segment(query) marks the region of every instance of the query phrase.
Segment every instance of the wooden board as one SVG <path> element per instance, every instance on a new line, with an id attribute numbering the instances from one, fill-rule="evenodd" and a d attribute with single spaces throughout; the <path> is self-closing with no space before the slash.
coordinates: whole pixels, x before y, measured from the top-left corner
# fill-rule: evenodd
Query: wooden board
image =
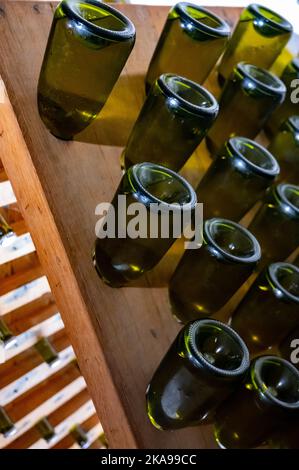
<path id="1" fill-rule="evenodd" d="M 80 141 L 67 143 L 57 140 L 46 131 L 38 115 L 36 104 L 36 86 L 55 3 L 0 2 L 0 73 L 8 93 L 0 107 L 0 154 L 6 172 L 11 182 L 49 281 L 70 338 L 108 440 L 110 447 L 183 448 L 215 448 L 215 444 L 210 427 L 203 426 L 170 433 L 158 431 L 151 426 L 145 413 L 145 391 L 154 371 L 179 329 L 170 313 L 166 287 L 168 278 L 182 252 L 180 244 L 176 244 L 158 268 L 141 280 L 140 287 L 112 289 L 102 283 L 93 268 L 91 254 L 94 242 L 95 208 L 99 202 L 110 201 L 121 177 L 119 157 L 144 99 L 144 75 L 167 14 L 169 7 L 151 7 L 124 5 L 116 6 L 133 20 L 137 30 L 136 45 L 121 76 L 99 118 L 80 137 Z M 192 158 L 184 172 L 192 183 L 198 181 L 210 162 L 203 143 Z M 240 9 L 214 9 L 233 24 L 238 19 Z M 215 82 L 209 82 L 208 87 L 215 91 Z"/>

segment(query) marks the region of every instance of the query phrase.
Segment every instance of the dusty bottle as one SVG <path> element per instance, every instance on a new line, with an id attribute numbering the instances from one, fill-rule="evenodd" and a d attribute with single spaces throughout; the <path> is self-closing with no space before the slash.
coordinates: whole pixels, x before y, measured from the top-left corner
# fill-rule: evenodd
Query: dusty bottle
<path id="1" fill-rule="evenodd" d="M 46 126 L 53 135 L 64 140 L 70 140 L 94 120 L 104 105 L 125 64 L 134 44 L 135 38 L 135 28 L 131 21 L 116 9 L 98 0 L 63 0 L 56 9 L 40 74 L 38 86 L 38 107 L 41 118 Z"/>
<path id="2" fill-rule="evenodd" d="M 214 218 L 204 222 L 203 233 L 203 244 L 201 248 L 194 250 L 187 250 L 181 259 L 169 283 L 169 297 L 173 314 L 178 321 L 185 323 L 191 320 L 208 317 L 219 310 L 246 281 L 256 267 L 261 255 L 259 243 L 251 233 L 239 224 L 226 219 Z"/>
<path id="3" fill-rule="evenodd" d="M 299 324 L 299 268 L 291 264 L 279 262 L 271 264 L 258 277 L 233 314 L 231 321 L 231 325 L 243 338 L 252 353 L 262 352 L 268 348 L 278 345 L 289 332 Z"/>
<path id="4" fill-rule="evenodd" d="M 278 132 L 269 145 L 268 149 L 278 160 L 280 167 L 280 171 L 279 180 L 299 185 L 299 114 L 288 118 L 281 126 Z"/>
<path id="5" fill-rule="evenodd" d="M 226 140 L 236 135 L 254 139 L 264 126 L 269 117 L 279 105 L 283 102 L 286 92 L 286 88 L 283 82 L 273 74 L 266 70 L 244 62 L 240 62 L 235 67 L 233 73 L 227 81 L 219 100 L 219 104 L 220 110 L 216 121 L 207 135 L 207 141 L 208 147 L 211 152 L 218 152 Z"/>
<path id="6" fill-rule="evenodd" d="M 272 114 L 270 118 L 267 122 L 265 126 L 265 131 L 269 137 L 273 137 L 278 132 L 280 127 L 286 119 L 293 115 L 299 114 L 299 97 L 298 93 L 299 73 L 299 58 L 293 58 L 289 63 L 284 70 L 281 76 L 281 79 L 285 85 L 287 90 L 286 98 L 279 108 Z"/>
<path id="7" fill-rule="evenodd" d="M 195 192 L 189 183 L 175 172 L 162 166 L 146 162 L 130 167 L 123 177 L 111 204 L 105 223 L 107 222 L 107 228 L 100 224 L 95 245 L 94 258 L 94 265 L 99 275 L 105 282 L 114 287 L 119 287 L 138 278 L 157 264 L 175 241 L 183 232 L 183 219 L 186 214 L 192 219 L 197 201 Z"/>
<path id="8" fill-rule="evenodd" d="M 17 431 L 15 426 L 8 415 L 5 410 L 1 405 L 0 408 L 0 434 L 3 434 L 4 437 L 9 437 L 15 434 Z"/>
<path id="9" fill-rule="evenodd" d="M 252 361 L 247 377 L 240 386 L 217 411 L 214 425 L 215 437 L 220 447 L 225 448 L 253 448 L 261 445 L 270 437 L 274 430 L 278 428 L 291 416 L 299 411 L 299 373 L 292 364 L 276 356 L 262 356 Z"/>
<path id="10" fill-rule="evenodd" d="M 163 359 L 155 373 L 147 389 L 147 410 L 149 418 L 152 424 L 159 429 L 170 430 L 196 425 L 213 417 L 215 410 L 219 404 L 225 400 L 240 383 L 249 366 L 249 354 L 244 342 L 232 329 L 218 321 L 206 319 L 188 323 L 180 332 Z"/>
<path id="11" fill-rule="evenodd" d="M 270 188 L 265 198 L 264 203 L 250 224 L 249 229 L 257 238 L 261 244 L 262 252 L 262 257 L 260 267 L 263 267 L 271 262 L 276 262 L 287 259 L 299 245 L 299 186 L 282 183 Z"/>
<path id="12" fill-rule="evenodd" d="M 50 442 L 55 436 L 55 430 L 46 417 L 45 417 L 38 421 L 38 422 L 35 426 L 39 433 L 41 434 L 42 438 L 46 440 L 46 442 Z"/>
<path id="13" fill-rule="evenodd" d="M 150 63 L 146 78 L 146 87 L 147 91 L 159 76 L 164 73 L 174 73 L 183 76 L 200 84 L 204 82 L 224 50 L 230 35 L 230 27 L 224 20 L 207 10 L 191 3 L 185 2 L 178 2 L 170 11 L 159 40 Z"/>
<path id="14" fill-rule="evenodd" d="M 50 342 L 47 338 L 42 338 L 35 344 L 35 348 L 39 353 L 47 364 L 51 367 L 55 367 L 60 361 L 59 355 Z"/>
<path id="15" fill-rule="evenodd" d="M 272 184 L 274 180 L 279 174 L 279 166 L 276 160 L 269 151 L 259 144 L 249 139 L 241 137 L 235 137 L 228 140 L 220 151 L 212 163 L 196 189 L 198 200 L 204 204 L 204 214 L 205 218 L 218 217 L 222 217 L 237 221 L 239 221 L 258 200 L 262 198 L 267 188 Z"/>
<path id="16" fill-rule="evenodd" d="M 201 86 L 191 81 L 173 74 L 166 74 L 159 77 L 151 88 L 140 114 L 134 126 L 123 154 L 125 168 L 144 161 L 160 164 L 178 172 L 202 140 L 218 115 L 218 104 L 213 95 Z"/>
<path id="17" fill-rule="evenodd" d="M 292 25 L 280 15 L 265 7 L 257 4 L 250 4 L 242 13 L 224 54 L 218 69 L 220 84 L 223 84 L 230 75 L 237 63 L 241 61 L 245 61 L 262 68 L 269 69 L 289 40 L 293 30 Z"/>

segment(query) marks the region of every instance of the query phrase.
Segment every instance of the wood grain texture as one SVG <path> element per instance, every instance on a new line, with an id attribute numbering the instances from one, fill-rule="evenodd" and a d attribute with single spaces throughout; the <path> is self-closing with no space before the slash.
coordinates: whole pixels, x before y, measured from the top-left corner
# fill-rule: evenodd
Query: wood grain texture
<path id="1" fill-rule="evenodd" d="M 95 272 L 90 259 L 94 242 L 95 208 L 98 203 L 111 200 L 121 176 L 119 157 L 144 99 L 144 75 L 168 11 L 168 7 L 116 6 L 131 18 L 137 29 L 136 45 L 112 93 L 99 118 L 74 142 L 61 142 L 50 135 L 44 127 L 38 115 L 36 104 L 36 85 L 53 13 L 54 3 L 0 2 L 2 13 L 0 20 L 0 73 L 6 85 L 8 96 L 0 107 L 0 151 L 5 170 L 12 184 L 58 305 L 102 424 L 111 447 L 178 448 L 212 448 L 216 446 L 209 427 L 203 426 L 171 433 L 161 432 L 151 426 L 145 413 L 145 389 L 156 367 L 180 328 L 171 317 L 166 288 L 168 278 L 182 252 L 180 243 L 176 244 L 157 269 L 144 278 L 138 287 L 111 289 L 102 283 Z M 211 162 L 203 143 L 189 162 L 183 173 L 195 184 Z M 237 20 L 240 9 L 212 9 L 233 23 Z M 206 85 L 216 93 L 215 80 Z"/>

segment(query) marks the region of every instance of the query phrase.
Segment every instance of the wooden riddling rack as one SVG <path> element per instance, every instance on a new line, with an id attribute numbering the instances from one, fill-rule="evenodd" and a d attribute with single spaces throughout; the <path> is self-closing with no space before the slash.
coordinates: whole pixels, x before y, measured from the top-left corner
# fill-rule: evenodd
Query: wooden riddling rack
<path id="1" fill-rule="evenodd" d="M 41 449 L 46 448 L 79 448 L 78 444 L 70 433 L 72 427 L 79 424 L 87 434 L 91 448 L 104 448 L 104 443 L 98 438 L 104 434 L 85 383 L 76 362 L 75 354 L 65 331 L 64 325 L 26 224 L 22 216 L 9 180 L 0 161 L 0 212 L 13 229 L 17 237 L 13 243 L 6 247 L 0 247 L 0 318 L 13 333 L 16 343 L 6 350 L 0 342 L 0 405 L 15 425 L 16 433 L 9 437 L 0 436 L 0 448 L 16 449 L 29 448 Z M 54 367 L 50 367 L 34 347 L 35 343 L 42 337 L 47 337 L 59 356 L 60 362 Z M 56 432 L 51 442 L 46 441 L 35 427 L 36 423 L 45 416 Z"/>
<path id="2" fill-rule="evenodd" d="M 205 425 L 169 433 L 159 431 L 150 424 L 146 414 L 145 391 L 154 371 L 180 328 L 171 316 L 167 293 L 167 283 L 182 253 L 182 244 L 178 241 L 155 269 L 143 277 L 138 284 L 120 289 L 112 289 L 101 282 L 94 269 L 91 258 L 95 237 L 95 209 L 98 203 L 111 200 L 121 178 L 120 155 L 144 100 L 144 76 L 167 15 L 169 8 L 126 5 L 116 6 L 134 22 L 137 32 L 136 44 L 120 77 L 98 119 L 72 142 L 62 142 L 50 135 L 41 122 L 36 105 L 36 86 L 56 2 L 4 1 L 0 3 L 0 73 L 6 88 L 4 104 L 0 104 L 1 122 L 0 151 L 5 170 L 10 178 L 39 255 L 40 262 L 48 279 L 79 364 L 111 448 L 216 448 L 211 426 Z M 196 185 L 210 164 L 211 160 L 203 141 L 182 171 L 191 184 Z M 237 8 L 211 8 L 218 14 L 226 19 L 233 28 L 242 10 Z M 246 285 L 234 297 L 222 311 L 216 317 L 225 320 L 246 290 Z M 205 85 L 216 95 L 220 93 L 213 73 Z"/>

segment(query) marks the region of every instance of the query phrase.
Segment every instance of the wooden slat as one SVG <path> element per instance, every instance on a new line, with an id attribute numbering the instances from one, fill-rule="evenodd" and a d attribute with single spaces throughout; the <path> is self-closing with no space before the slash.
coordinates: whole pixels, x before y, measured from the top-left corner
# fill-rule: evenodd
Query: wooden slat
<path id="1" fill-rule="evenodd" d="M 0 247 L 0 265 L 9 262 L 26 255 L 35 251 L 35 247 L 32 240 L 30 233 L 26 233 L 16 238 L 16 239 L 13 243 L 6 247 Z"/>
<path id="2" fill-rule="evenodd" d="M 0 286 L 5 285 L 5 279 L 11 277 L 15 274 L 22 272 L 40 265 L 40 263 L 36 252 L 34 252 L 16 259 L 10 262 L 6 263 L 0 265 Z M 1 292 L 2 295 L 12 289 L 9 289 L 5 292 Z M 12 287 L 13 288 L 19 287 L 17 285 Z"/>
<path id="3" fill-rule="evenodd" d="M 55 411 L 47 416 L 47 418 L 50 423 L 54 428 L 65 421 L 68 417 L 74 413 L 82 406 L 87 403 L 91 399 L 86 388 L 78 394 L 55 410 Z M 28 448 L 37 442 L 41 436 L 34 426 L 21 436 L 9 444 L 6 448 L 13 449 L 17 449 Z"/>
<path id="4" fill-rule="evenodd" d="M 0 405 L 4 406 L 19 396 L 48 378 L 63 368 L 68 364 L 75 359 L 75 355 L 67 337 L 64 330 L 62 330 L 49 337 L 51 343 L 58 353 L 60 361 L 55 367 L 50 367 L 38 353 L 34 347 L 28 349 L 14 358 L 2 365 L 0 369 Z"/>
<path id="5" fill-rule="evenodd" d="M 51 290 L 46 276 L 43 276 L 19 287 L 1 296 L 0 297 L 0 315 L 5 315 L 10 312 L 19 308 L 37 299 L 50 292 Z"/>
<path id="6" fill-rule="evenodd" d="M 0 281 L 0 296 L 1 296 L 15 289 L 42 276 L 43 270 L 37 258 L 37 264 L 27 269 L 25 269 L 10 276 L 8 276 L 4 279 Z"/>
<path id="7" fill-rule="evenodd" d="M 83 430 L 87 433 L 94 427 L 98 425 L 100 425 L 98 418 L 96 414 L 94 414 L 94 415 L 87 419 L 88 420 L 78 422 L 73 424 L 80 424 Z M 66 449 L 72 447 L 75 443 L 73 436 L 70 433 L 51 448 L 56 449 Z"/>
<path id="8" fill-rule="evenodd" d="M 85 382 L 78 369 L 74 364 L 70 364 L 42 383 L 7 405 L 5 409 L 12 420 L 15 424 L 17 431 L 13 436 L 6 438 L 0 435 L 0 448 L 4 447 L 31 428 L 41 418 L 48 415 L 60 406 L 78 393 L 86 387 Z"/>
<path id="9" fill-rule="evenodd" d="M 91 253 L 94 242 L 95 208 L 98 203 L 111 200 L 121 176 L 119 157 L 144 99 L 144 74 L 168 12 L 168 8 L 123 5 L 118 7 L 133 20 L 137 30 L 136 44 L 123 72 L 99 118 L 75 142 L 62 142 L 50 135 L 41 122 L 36 105 L 36 84 L 53 14 L 53 3 L 39 4 L 37 10 L 34 3 L 16 3 L 12 1 L 0 3 L 5 13 L 0 22 L 0 73 L 5 82 L 13 108 L 7 96 L 1 108 L 3 133 L 0 142 L 0 149 L 6 171 L 13 184 L 25 218 L 29 226 L 68 332 L 111 447 L 184 448 L 216 447 L 210 428 L 202 427 L 163 434 L 151 426 L 145 412 L 145 390 L 153 373 L 179 328 L 171 316 L 165 286 L 168 280 L 163 274 L 163 269 L 172 263 L 173 250 L 163 261 L 155 273 L 145 277 L 138 288 L 111 289 L 100 281 L 91 263 Z M 199 179 L 211 161 L 203 144 L 190 160 L 188 176 L 192 183 Z M 232 23 L 238 19 L 240 9 L 215 9 L 217 13 L 230 19 Z M 207 86 L 214 90 L 214 84 L 209 82 Z"/>
<path id="10" fill-rule="evenodd" d="M 10 204 L 16 203 L 16 198 L 10 182 L 11 181 L 3 181 L 5 182 L 0 182 L 0 207 L 9 205 Z"/>

